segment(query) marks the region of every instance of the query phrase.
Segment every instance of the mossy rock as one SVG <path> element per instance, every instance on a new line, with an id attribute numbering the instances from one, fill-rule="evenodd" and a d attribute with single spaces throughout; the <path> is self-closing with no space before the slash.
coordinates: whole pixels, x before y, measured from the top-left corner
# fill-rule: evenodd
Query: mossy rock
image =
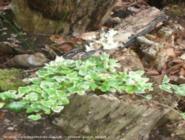
<path id="1" fill-rule="evenodd" d="M 3 91 L 16 89 L 20 86 L 24 85 L 24 82 L 22 81 L 23 77 L 23 71 L 18 69 L 0 69 L 0 91 Z"/>

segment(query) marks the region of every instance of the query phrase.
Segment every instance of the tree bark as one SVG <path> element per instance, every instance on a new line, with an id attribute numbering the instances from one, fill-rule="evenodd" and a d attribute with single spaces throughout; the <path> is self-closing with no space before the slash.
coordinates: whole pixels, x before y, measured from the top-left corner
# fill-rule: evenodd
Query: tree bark
<path id="1" fill-rule="evenodd" d="M 15 17 L 17 24 L 21 26 L 24 30 L 31 32 L 40 33 L 55 33 L 62 32 L 68 34 L 66 33 L 75 32 L 82 32 L 86 30 L 87 29 L 93 29 L 100 24 L 105 20 L 112 9 L 113 6 L 116 0 L 66 0 L 33 0 L 13 0 L 12 3 L 12 9 L 15 15 Z"/>
<path id="2" fill-rule="evenodd" d="M 169 109 L 153 105 L 153 107 L 150 107 L 141 100 L 130 100 L 130 97 L 125 95 L 120 99 L 112 95 L 101 95 L 99 96 L 91 94 L 92 95 L 76 96 L 72 97 L 69 105 L 65 107 L 64 111 L 62 112 L 60 117 L 55 119 L 53 123 L 60 127 L 66 135 L 73 136 L 79 136 L 83 137 L 84 136 L 92 138 L 90 139 L 101 137 L 102 139 L 115 140 L 148 140 L 151 131 L 166 113 L 169 112 Z"/>

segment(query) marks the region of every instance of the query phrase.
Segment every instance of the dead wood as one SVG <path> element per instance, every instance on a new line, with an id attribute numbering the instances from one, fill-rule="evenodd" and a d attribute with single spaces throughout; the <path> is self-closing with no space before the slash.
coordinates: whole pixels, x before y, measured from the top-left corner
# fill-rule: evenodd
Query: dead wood
<path id="1" fill-rule="evenodd" d="M 94 28 L 103 22 L 107 19 L 107 17 L 111 11 L 114 5 L 115 1 L 113 0 L 79 0 L 81 1 L 73 0 L 43 0 L 45 1 L 39 0 L 32 0 L 34 1 L 26 0 L 12 0 L 12 8 L 17 24 L 23 28 L 25 30 L 29 32 L 38 33 L 57 33 L 59 32 L 67 34 L 73 32 L 82 32 L 86 30 L 86 29 L 90 29 Z"/>

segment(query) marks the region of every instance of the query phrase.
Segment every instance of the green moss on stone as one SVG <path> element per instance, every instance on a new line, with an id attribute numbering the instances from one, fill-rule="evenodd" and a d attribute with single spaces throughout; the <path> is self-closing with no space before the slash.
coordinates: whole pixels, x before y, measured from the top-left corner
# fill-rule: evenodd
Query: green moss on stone
<path id="1" fill-rule="evenodd" d="M 22 80 L 23 76 L 23 72 L 21 70 L 17 69 L 0 69 L 0 91 L 3 91 L 16 89 L 20 86 L 24 84 Z"/>

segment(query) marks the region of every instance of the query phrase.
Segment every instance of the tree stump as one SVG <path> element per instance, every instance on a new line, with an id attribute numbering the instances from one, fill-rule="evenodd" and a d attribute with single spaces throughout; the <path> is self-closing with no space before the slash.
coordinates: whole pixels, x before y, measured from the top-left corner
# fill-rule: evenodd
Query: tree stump
<path id="1" fill-rule="evenodd" d="M 37 33 L 56 33 L 60 32 L 68 34 L 68 33 L 73 32 L 82 32 L 86 30 L 87 29 L 92 29 L 104 22 L 111 10 L 115 2 L 114 0 L 79 0 L 43 0 L 31 0 L 33 1 L 27 0 L 13 0 L 12 3 L 12 8 L 17 24 L 23 28 L 26 31 Z"/>

